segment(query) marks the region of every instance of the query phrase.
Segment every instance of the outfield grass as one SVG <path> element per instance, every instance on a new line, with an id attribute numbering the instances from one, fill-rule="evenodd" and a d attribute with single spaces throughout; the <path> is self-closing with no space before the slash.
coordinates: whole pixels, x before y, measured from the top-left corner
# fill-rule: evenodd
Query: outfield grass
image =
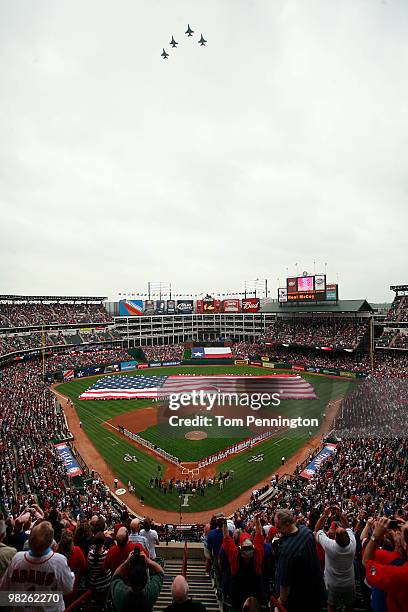
<path id="1" fill-rule="evenodd" d="M 101 423 L 118 415 L 151 405 L 151 400 L 95 400 L 79 401 L 78 396 L 95 381 L 95 376 L 91 379 L 78 379 L 60 385 L 57 390 L 70 398 L 73 402 L 84 429 L 98 451 L 118 477 L 125 483 L 130 480 L 135 487 L 136 497 L 144 496 L 147 505 L 174 511 L 179 511 L 179 499 L 176 492 L 164 495 L 160 490 L 149 488 L 149 479 L 158 475 L 158 468 L 165 469 L 164 463 L 145 453 L 116 434 L 115 430 L 107 428 Z M 289 458 L 309 440 L 309 431 L 290 430 L 232 458 L 220 464 L 218 469 L 234 471 L 234 478 L 220 491 L 217 487 L 207 488 L 205 496 L 190 498 L 188 508 L 183 508 L 183 513 L 207 510 L 224 505 L 255 484 L 270 475 L 281 463 L 281 456 Z M 313 384 L 319 400 L 284 400 L 278 411 L 283 416 L 294 416 L 321 417 L 328 402 L 346 393 L 355 382 L 349 380 L 328 378 L 301 373 Z M 143 435 L 184 460 L 194 460 L 237 442 L 237 437 L 214 437 L 199 441 L 189 441 L 168 435 L 155 438 L 158 434 L 150 428 Z M 244 366 L 187 366 L 178 368 L 157 368 L 154 373 L 160 375 L 170 375 L 178 373 L 191 374 L 269 374 L 264 368 Z M 123 459 L 127 453 L 134 456 L 138 462 L 127 462 Z M 120 374 L 125 375 L 143 375 L 147 372 L 138 371 Z M 262 461 L 255 461 L 251 458 L 262 455 Z M 248 437 L 247 431 L 242 431 L 242 437 Z"/>

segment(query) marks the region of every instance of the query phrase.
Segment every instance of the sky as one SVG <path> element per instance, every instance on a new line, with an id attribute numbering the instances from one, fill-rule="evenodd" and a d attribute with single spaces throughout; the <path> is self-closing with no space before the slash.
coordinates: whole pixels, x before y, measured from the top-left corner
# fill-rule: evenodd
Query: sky
<path id="1" fill-rule="evenodd" d="M 404 0 L 196 0 L 48 1 L 0 0 L 0 61 L 2 66 L 0 109 L 0 294 L 101 295 L 116 299 L 118 292 L 145 292 L 148 282 L 172 283 L 173 292 L 206 293 L 242 291 L 252 279 L 267 279 L 272 298 L 288 274 L 327 270 L 328 281 L 338 282 L 340 299 L 392 300 L 389 284 L 408 283 L 408 78 L 408 3 Z M 172 35 L 180 43 L 175 51 L 168 45 Z M 197 43 L 201 32 L 208 42 L 203 48 Z M 195 34 L 189 38 L 184 33 L 189 22 Z M 166 61 L 160 57 L 163 47 L 171 54 Z"/>

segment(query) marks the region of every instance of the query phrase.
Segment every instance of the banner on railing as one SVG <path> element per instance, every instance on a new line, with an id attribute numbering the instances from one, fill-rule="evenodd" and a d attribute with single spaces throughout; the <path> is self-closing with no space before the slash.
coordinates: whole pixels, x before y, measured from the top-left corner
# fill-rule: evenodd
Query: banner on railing
<path id="1" fill-rule="evenodd" d="M 82 474 L 82 471 L 79 465 L 70 448 L 66 443 L 60 443 L 55 445 L 56 448 L 63 462 L 67 472 L 70 477 L 78 476 Z"/>
<path id="2" fill-rule="evenodd" d="M 334 453 L 336 448 L 336 444 L 326 444 L 324 448 L 315 456 L 309 464 L 300 474 L 303 478 L 310 479 L 315 475 L 317 470 L 321 465 L 324 462 Z"/>
<path id="3" fill-rule="evenodd" d="M 276 431 L 267 431 L 237 443 L 202 460 L 198 464 L 197 468 L 202 468 L 217 462 L 223 460 L 228 457 L 242 452 L 246 450 L 250 449 L 261 442 L 265 441 L 276 434 Z"/>

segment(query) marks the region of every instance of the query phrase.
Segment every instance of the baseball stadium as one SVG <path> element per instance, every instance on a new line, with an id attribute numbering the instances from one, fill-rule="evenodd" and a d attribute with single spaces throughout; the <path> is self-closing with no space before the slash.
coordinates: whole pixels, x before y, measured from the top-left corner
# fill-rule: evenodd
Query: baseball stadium
<path id="1" fill-rule="evenodd" d="M 408 612 L 408 282 L 407 273 L 408 79 L 408 0 L 256 0 L 52 1 L 0 1 L 1 112 L 0 167 L 0 610 L 33 612 Z"/>
<path id="2" fill-rule="evenodd" d="M 148 293 L 112 302 L 101 296 L 0 296 L 0 320 L 3 483 L 0 508 L 4 516 L 17 516 L 33 505 L 43 514 L 57 508 L 64 521 L 80 521 L 102 513 L 107 526 L 129 517 L 141 521 L 152 516 L 158 533 L 167 542 L 200 542 L 211 516 L 234 517 L 262 511 L 265 522 L 273 508 L 284 508 L 288 495 L 299 495 L 298 521 L 306 510 L 304 495 L 311 488 L 317 492 L 334 471 L 348 469 L 367 454 L 367 431 L 374 449 L 392 449 L 400 459 L 393 467 L 396 484 L 388 503 L 403 514 L 406 501 L 406 403 L 402 402 L 407 371 L 408 285 L 391 286 L 396 297 L 387 309 L 361 300 L 339 300 L 339 285 L 327 282 L 325 273 L 288 278 L 275 298 L 243 294 L 212 296 L 155 296 L 149 285 Z M 381 500 L 369 481 L 354 481 L 353 490 L 376 506 Z M 354 454 L 349 466 L 339 461 L 352 447 Z M 351 516 L 356 493 L 345 493 Z M 331 504 L 339 497 L 333 488 Z M 19 405 L 18 417 L 11 406 Z"/>

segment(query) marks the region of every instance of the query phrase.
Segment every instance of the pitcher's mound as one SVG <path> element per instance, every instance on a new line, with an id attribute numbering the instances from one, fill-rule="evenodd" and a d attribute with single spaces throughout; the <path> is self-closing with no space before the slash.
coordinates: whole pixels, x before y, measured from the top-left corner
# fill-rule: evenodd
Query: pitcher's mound
<path id="1" fill-rule="evenodd" d="M 185 434 L 185 438 L 189 440 L 200 440 L 204 439 L 208 437 L 207 433 L 203 431 L 190 431 Z"/>

